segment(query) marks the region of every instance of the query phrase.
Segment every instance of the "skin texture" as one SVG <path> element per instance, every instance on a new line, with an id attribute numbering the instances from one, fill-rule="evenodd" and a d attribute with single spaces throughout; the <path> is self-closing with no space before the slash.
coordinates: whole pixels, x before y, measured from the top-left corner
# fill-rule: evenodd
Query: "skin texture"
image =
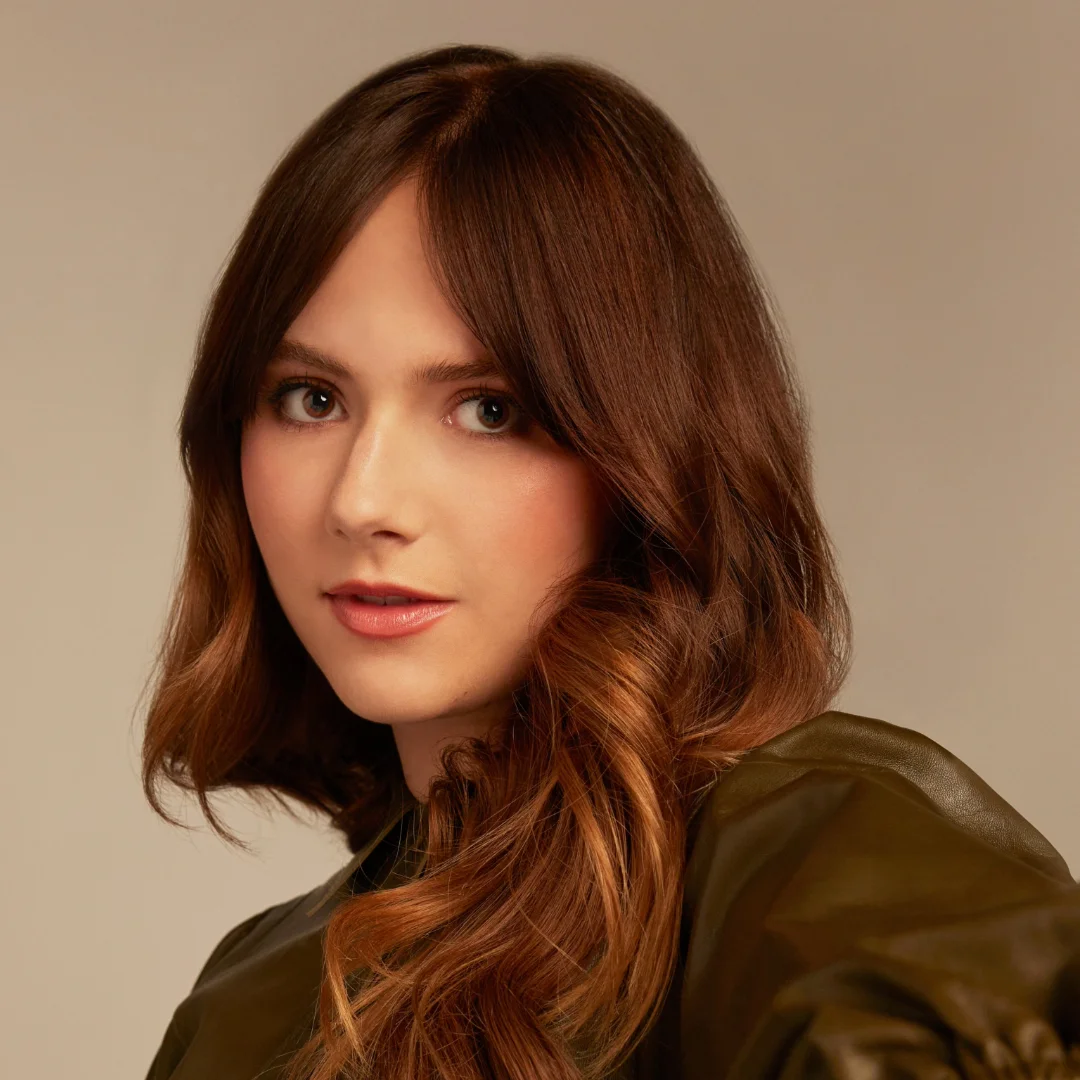
<path id="1" fill-rule="evenodd" d="M 462 361 L 483 357 L 483 347 L 440 294 L 423 254 L 412 181 L 394 188 L 350 242 L 284 337 L 331 355 L 347 368 L 348 375 L 330 375 L 294 358 L 273 360 L 266 370 L 257 411 L 242 435 L 241 462 L 246 508 L 275 593 L 296 634 L 349 710 L 393 729 L 407 784 L 417 798 L 424 798 L 446 741 L 484 733 L 508 712 L 511 693 L 524 675 L 527 646 L 547 608 L 545 592 L 563 574 L 589 564 L 597 554 L 605 526 L 600 491 L 584 461 L 557 445 L 510 402 L 485 396 L 456 403 L 464 390 L 511 391 L 501 376 L 413 385 L 413 371 L 434 359 Z M 359 637 L 338 622 L 324 591 L 349 578 L 403 583 L 456 601 L 448 614 L 417 634 L 382 640 Z M 284 377 L 311 377 L 316 384 L 293 389 L 280 401 L 281 417 L 264 396 Z"/>

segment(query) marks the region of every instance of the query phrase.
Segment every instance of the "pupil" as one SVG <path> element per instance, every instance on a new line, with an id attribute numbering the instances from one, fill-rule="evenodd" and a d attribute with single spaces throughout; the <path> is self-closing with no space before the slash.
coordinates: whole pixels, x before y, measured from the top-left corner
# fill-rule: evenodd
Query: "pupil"
<path id="1" fill-rule="evenodd" d="M 486 414 L 490 403 L 495 402 L 495 412 L 501 413 L 503 410 L 499 403 L 497 398 L 489 397 L 481 400 L 487 404 L 482 404 L 482 408 L 485 412 L 485 421 L 489 421 L 497 424 L 502 421 L 502 416 L 491 417 Z"/>
<path id="2" fill-rule="evenodd" d="M 310 393 L 314 396 L 319 396 L 325 399 L 328 395 L 327 391 L 313 388 Z M 329 406 L 324 404 L 321 408 L 316 407 L 316 411 L 322 411 Z"/>

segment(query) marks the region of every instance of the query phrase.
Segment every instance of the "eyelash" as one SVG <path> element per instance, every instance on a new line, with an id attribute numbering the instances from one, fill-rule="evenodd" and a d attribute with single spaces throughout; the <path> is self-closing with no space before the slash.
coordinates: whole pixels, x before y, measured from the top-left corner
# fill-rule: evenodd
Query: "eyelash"
<path id="1" fill-rule="evenodd" d="M 335 391 L 331 384 L 309 377 L 287 377 L 278 382 L 265 396 L 264 400 L 271 408 L 276 418 L 287 428 L 294 430 L 320 426 L 320 421 L 316 420 L 306 423 L 292 420 L 284 415 L 283 400 L 290 391 L 301 388 L 316 388 L 334 395 Z M 508 402 L 518 414 L 518 418 L 504 432 L 480 432 L 463 429 L 465 434 L 491 442 L 518 434 L 525 423 L 525 412 L 513 396 L 485 385 L 481 385 L 459 392 L 452 404 L 452 410 L 469 400 L 478 400 L 489 397 Z"/>

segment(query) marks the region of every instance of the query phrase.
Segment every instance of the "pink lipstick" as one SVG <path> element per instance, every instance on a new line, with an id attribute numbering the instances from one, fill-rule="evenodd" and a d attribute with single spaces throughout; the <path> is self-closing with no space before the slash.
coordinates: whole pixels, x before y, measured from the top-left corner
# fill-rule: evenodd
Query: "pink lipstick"
<path id="1" fill-rule="evenodd" d="M 410 586 L 384 582 L 366 582 L 355 579 L 339 584 L 326 592 L 336 618 L 348 629 L 365 637 L 378 638 L 391 638 L 416 633 L 431 625 L 449 611 L 455 601 Z"/>

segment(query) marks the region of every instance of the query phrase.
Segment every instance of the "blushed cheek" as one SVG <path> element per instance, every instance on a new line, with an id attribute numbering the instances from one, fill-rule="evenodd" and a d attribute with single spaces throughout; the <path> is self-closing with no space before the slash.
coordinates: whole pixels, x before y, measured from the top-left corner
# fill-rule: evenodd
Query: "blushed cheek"
<path id="1" fill-rule="evenodd" d="M 310 507 L 306 505 L 312 495 L 294 474 L 295 470 L 285 468 L 272 443 L 254 431 L 241 446 L 241 472 L 246 506 L 256 539 L 268 565 L 274 562 L 279 550 L 287 551 L 298 534 L 302 532 Z"/>
<path id="2" fill-rule="evenodd" d="M 245 502 L 250 520 L 257 539 L 262 540 L 263 527 L 269 511 L 268 484 L 270 472 L 262 443 L 257 433 L 246 433 L 242 442 L 240 459 L 241 475 Z"/>
<path id="3" fill-rule="evenodd" d="M 516 575 L 522 595 L 530 595 L 534 600 L 561 575 L 582 568 L 596 557 L 600 538 L 599 497 L 596 489 L 579 461 L 565 463 L 505 493 L 490 527 L 492 565 L 504 565 L 506 575 Z"/>

